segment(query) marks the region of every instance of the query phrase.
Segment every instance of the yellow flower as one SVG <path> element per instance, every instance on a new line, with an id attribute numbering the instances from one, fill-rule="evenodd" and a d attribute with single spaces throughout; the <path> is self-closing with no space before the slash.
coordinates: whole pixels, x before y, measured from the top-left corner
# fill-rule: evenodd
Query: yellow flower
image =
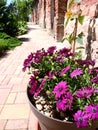
<path id="1" fill-rule="evenodd" d="M 66 18 L 68 18 L 72 15 L 72 11 L 70 10 L 68 10 L 65 14 Z"/>

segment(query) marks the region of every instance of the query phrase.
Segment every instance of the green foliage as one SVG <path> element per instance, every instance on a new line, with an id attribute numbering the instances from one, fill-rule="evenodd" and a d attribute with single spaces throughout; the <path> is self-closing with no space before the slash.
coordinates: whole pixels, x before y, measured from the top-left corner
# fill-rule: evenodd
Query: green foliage
<path id="1" fill-rule="evenodd" d="M 16 38 L 11 37 L 7 40 L 8 48 L 9 50 L 15 48 L 17 46 L 21 45 L 22 44 L 21 41 L 20 41 Z"/>
<path id="2" fill-rule="evenodd" d="M 0 39 L 0 53 L 1 53 L 8 49 L 7 43 L 4 39 Z"/>
<path id="3" fill-rule="evenodd" d="M 68 6 L 68 10 L 69 9 L 73 6 L 74 2 L 74 0 L 71 0 L 71 1 Z"/>
<path id="4" fill-rule="evenodd" d="M 14 2 L 16 3 L 15 4 L 17 8 L 18 12 L 18 20 L 27 21 L 29 20 L 29 15 L 31 12 L 33 8 L 33 1 L 35 0 L 18 0 Z"/>
<path id="5" fill-rule="evenodd" d="M 17 46 L 21 45 L 23 43 L 16 38 L 10 36 L 5 33 L 0 32 L 0 42 L 2 43 L 0 43 L 2 47 L 1 48 L 2 50 L 8 49 L 9 50 L 15 48 Z M 5 49 L 3 49 L 3 48 L 4 48 Z"/>
<path id="6" fill-rule="evenodd" d="M 27 22 L 23 21 L 19 21 L 18 24 L 18 35 L 25 34 L 27 31 Z"/>
<path id="7" fill-rule="evenodd" d="M 4 32 L 12 36 L 15 36 L 17 33 L 18 28 L 17 27 L 17 12 L 16 8 L 14 4 L 10 4 L 9 6 L 6 6 L 6 3 L 2 1 L 2 3 L 0 0 L 0 31 Z"/>
<path id="8" fill-rule="evenodd" d="M 30 2 L 31 4 L 30 0 L 28 1 L 24 0 L 20 1 L 22 0 L 17 0 L 17 4 L 16 1 L 13 1 L 10 5 L 6 6 L 6 2 L 4 2 L 4 0 L 3 0 L 1 1 L 0 2 L 0 31 L 3 32 L 4 32 L 11 36 L 17 36 L 15 35 L 25 34 L 23 33 L 27 32 L 27 25 L 26 21 L 27 22 L 29 17 L 28 17 L 32 6 L 30 6 Z M 32 2 L 33 4 L 33 1 Z"/>
<path id="9" fill-rule="evenodd" d="M 79 16 L 78 19 L 79 23 L 82 25 L 84 20 L 84 16 Z"/>

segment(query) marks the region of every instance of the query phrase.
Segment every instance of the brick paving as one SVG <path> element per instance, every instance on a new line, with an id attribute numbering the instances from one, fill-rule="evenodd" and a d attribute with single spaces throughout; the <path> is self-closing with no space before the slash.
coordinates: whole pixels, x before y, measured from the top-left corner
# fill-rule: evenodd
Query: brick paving
<path id="1" fill-rule="evenodd" d="M 38 122 L 36 118 L 31 111 L 29 105 L 26 95 L 26 89 L 29 78 L 26 73 L 23 73 L 22 71 L 22 67 L 24 59 L 31 53 L 29 52 L 33 52 L 44 47 L 45 48 L 47 48 L 52 45 L 58 45 L 59 48 L 61 45 L 54 41 L 54 39 L 49 35 L 47 31 L 41 28 L 37 25 L 31 24 L 33 23 L 28 23 L 28 29 L 29 29 L 28 33 L 19 37 L 20 38 L 24 40 L 22 45 L 18 47 L 17 47 L 13 50 L 7 52 L 7 56 L 6 54 L 3 58 L 0 58 L 0 130 L 38 130 Z"/>

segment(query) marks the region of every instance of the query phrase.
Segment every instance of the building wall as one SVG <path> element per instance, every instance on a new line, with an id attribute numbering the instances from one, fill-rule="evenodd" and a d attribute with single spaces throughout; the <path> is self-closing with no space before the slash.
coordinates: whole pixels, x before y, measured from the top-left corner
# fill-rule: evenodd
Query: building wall
<path id="1" fill-rule="evenodd" d="M 35 1 L 35 6 L 33 10 L 32 16 L 33 22 L 37 23 L 35 24 L 39 24 L 43 27 L 49 30 L 50 34 L 58 41 L 61 41 L 64 35 L 65 33 L 66 35 L 66 30 L 64 33 L 64 25 L 65 13 L 67 9 L 67 1 L 69 0 L 35 0 L 36 2 Z M 88 26 L 92 23 L 90 23 L 90 19 L 92 22 L 92 18 L 95 18 L 95 21 L 98 21 L 97 16 L 98 18 L 98 0 L 82 0 L 82 4 L 81 7 L 83 11 L 83 15 L 84 13 L 87 17 L 85 18 L 85 22 L 83 29 L 84 27 L 84 31 L 86 34 L 88 30 Z M 98 24 L 96 23 L 92 26 L 96 26 L 95 29 L 95 33 L 98 33 L 98 29 L 97 29 Z M 98 42 L 98 34 L 96 38 L 97 40 Z M 69 26 L 70 29 L 71 30 L 70 26 L 71 27 L 73 27 L 73 25 Z M 81 27 L 80 28 L 81 30 Z"/>
<path id="2" fill-rule="evenodd" d="M 95 59 L 97 62 L 97 67 L 98 65 L 98 0 L 83 0 L 82 3 L 81 7 L 82 11 L 82 14 L 86 15 L 85 16 L 85 18 L 82 27 L 79 23 L 78 28 L 78 33 L 81 32 L 85 33 L 84 34 L 83 41 L 83 45 L 81 45 L 77 43 L 77 46 L 76 47 L 82 46 L 86 49 L 83 50 L 83 57 L 87 59 Z M 65 29 L 64 33 L 64 37 L 67 37 L 65 36 L 69 34 L 67 33 L 71 33 L 74 27 L 74 21 L 71 21 Z"/>
<path id="3" fill-rule="evenodd" d="M 38 0 L 40 1 L 37 0 L 35 0 L 39 2 L 36 2 L 32 13 L 33 22 L 37 24 L 38 23 L 43 27 L 49 30 L 49 31 L 52 35 L 57 41 L 61 41 L 62 37 L 63 39 L 64 33 L 64 20 L 65 12 L 67 9 L 67 0 Z"/>

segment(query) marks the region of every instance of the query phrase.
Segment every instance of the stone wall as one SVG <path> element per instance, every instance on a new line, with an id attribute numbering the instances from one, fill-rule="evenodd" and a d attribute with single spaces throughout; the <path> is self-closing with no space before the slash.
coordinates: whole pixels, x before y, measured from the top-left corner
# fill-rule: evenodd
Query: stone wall
<path id="1" fill-rule="evenodd" d="M 81 45 L 77 43 L 77 44 L 76 48 L 80 46 L 83 46 L 85 48 L 83 52 L 83 58 L 90 59 L 96 59 L 98 64 L 98 0 L 83 0 L 82 3 L 81 7 L 82 11 L 82 15 L 83 14 L 85 15 L 85 19 L 84 20 L 83 25 L 80 25 L 79 23 L 78 28 L 78 33 L 82 31 L 84 34 L 83 41 L 83 45 Z M 66 34 L 67 36 L 69 32 L 69 35 L 72 31 L 74 27 L 74 21 L 71 21 L 65 29 L 64 37 L 66 37 Z"/>

